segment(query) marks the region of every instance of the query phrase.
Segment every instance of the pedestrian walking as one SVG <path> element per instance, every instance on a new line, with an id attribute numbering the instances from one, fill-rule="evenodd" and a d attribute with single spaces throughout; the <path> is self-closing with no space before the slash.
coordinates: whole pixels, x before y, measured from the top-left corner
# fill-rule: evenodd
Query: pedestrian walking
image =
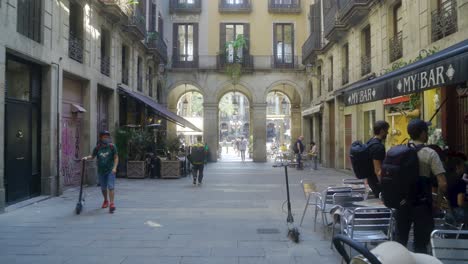
<path id="1" fill-rule="evenodd" d="M 430 241 L 430 235 L 434 227 L 434 221 L 432 213 L 432 206 L 431 175 L 435 175 L 438 183 L 438 190 L 439 194 L 445 194 L 447 190 L 447 182 L 445 176 L 445 170 L 443 164 L 438 155 L 437 152 L 425 145 L 428 140 L 428 124 L 420 119 L 412 119 L 406 128 L 411 138 L 410 144 L 416 149 L 417 153 L 419 174 L 415 185 L 409 186 L 409 197 L 401 202 L 399 207 L 396 211 L 397 241 L 404 246 L 407 245 L 409 233 L 412 225 L 414 229 L 414 249 L 416 253 L 427 253 L 427 247 Z"/>
<path id="2" fill-rule="evenodd" d="M 99 135 L 99 141 L 93 151 L 91 155 L 83 158 L 83 160 L 93 159 L 96 158 L 97 160 L 98 173 L 99 177 L 99 182 L 104 200 L 101 208 L 105 208 L 109 207 L 109 212 L 113 213 L 116 209 L 114 201 L 115 193 L 114 191 L 115 187 L 115 181 L 118 163 L 119 161 L 117 149 L 115 145 L 111 143 L 110 133 L 107 131 L 101 131 Z"/>
<path id="3" fill-rule="evenodd" d="M 318 170 L 318 148 L 315 142 L 313 140 L 310 144 L 310 156 L 312 160 L 314 165 L 313 169 L 316 170 Z"/>
<path id="4" fill-rule="evenodd" d="M 303 170 L 302 155 L 305 149 L 305 145 L 303 143 L 304 136 L 299 136 L 293 147 L 294 153 L 296 154 L 297 168 L 299 170 Z"/>
<path id="5" fill-rule="evenodd" d="M 376 198 L 380 196 L 381 190 L 380 184 L 381 180 L 382 163 L 385 158 L 386 152 L 384 142 L 387 137 L 390 125 L 385 121 L 381 120 L 374 123 L 373 129 L 374 137 L 370 139 L 367 143 L 368 147 L 368 151 L 372 161 L 373 174 L 369 175 L 365 180 L 371 189 Z"/>
<path id="6" fill-rule="evenodd" d="M 244 137 L 241 137 L 240 144 L 239 142 L 239 147 L 241 154 L 241 158 L 243 162 L 244 162 L 246 158 L 245 154 L 247 149 L 248 142 L 247 141 Z"/>
<path id="7" fill-rule="evenodd" d="M 193 185 L 197 185 L 197 181 L 199 186 L 200 185 L 202 184 L 204 173 L 203 175 L 204 170 L 204 166 L 206 158 L 207 153 L 205 149 L 205 145 L 202 140 L 202 136 L 197 136 L 197 143 L 191 146 L 188 158 L 192 165 Z"/>

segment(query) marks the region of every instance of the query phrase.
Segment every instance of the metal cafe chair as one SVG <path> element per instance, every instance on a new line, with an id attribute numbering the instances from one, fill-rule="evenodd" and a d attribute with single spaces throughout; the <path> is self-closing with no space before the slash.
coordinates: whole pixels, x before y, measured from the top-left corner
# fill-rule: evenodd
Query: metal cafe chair
<path id="1" fill-rule="evenodd" d="M 356 202 L 362 201 L 364 200 L 364 196 L 358 193 L 350 192 L 352 193 L 335 193 L 333 196 L 333 203 L 336 209 L 335 210 L 335 214 L 333 214 L 332 224 L 331 229 L 332 227 L 332 239 L 335 235 L 336 224 L 341 224 L 341 218 L 343 217 L 347 217 L 350 215 L 349 211 L 356 207 L 353 203 Z M 339 216 L 339 219 L 335 219 L 337 218 L 334 216 Z M 333 242 L 330 247 L 333 248 Z M 341 226 L 340 229 L 341 231 Z"/>
<path id="2" fill-rule="evenodd" d="M 365 183 L 366 182 L 362 179 L 350 178 L 346 179 L 343 179 L 343 184 L 356 185 L 364 185 Z"/>
<path id="3" fill-rule="evenodd" d="M 431 235 L 431 242 L 432 252 L 433 256 L 437 258 L 446 264 L 451 264 L 468 263 L 468 230 L 434 230 Z"/>
<path id="4" fill-rule="evenodd" d="M 301 219 L 300 226 L 302 226 L 303 220 L 309 205 L 315 206 L 316 204 L 317 199 L 314 197 L 321 194 L 317 192 L 317 190 L 316 185 L 314 181 L 308 180 L 301 180 L 301 184 L 302 188 L 306 201 L 304 211 Z"/>
<path id="5" fill-rule="evenodd" d="M 326 227 L 329 225 L 327 217 L 333 207 L 333 195 L 336 193 L 352 193 L 352 187 L 342 187 L 330 186 L 325 189 L 322 193 L 315 193 L 315 202 L 312 204 L 315 205 L 314 226 L 314 231 L 316 230 L 316 226 L 318 214 L 321 213 L 323 226 Z M 302 216 L 301 225 L 306 212 L 306 207 Z"/>
<path id="6" fill-rule="evenodd" d="M 351 216 L 341 218 L 341 233 L 358 242 L 366 244 L 372 242 L 380 242 L 392 240 L 393 220 L 393 211 L 389 208 L 382 208 L 362 207 L 354 209 Z"/>

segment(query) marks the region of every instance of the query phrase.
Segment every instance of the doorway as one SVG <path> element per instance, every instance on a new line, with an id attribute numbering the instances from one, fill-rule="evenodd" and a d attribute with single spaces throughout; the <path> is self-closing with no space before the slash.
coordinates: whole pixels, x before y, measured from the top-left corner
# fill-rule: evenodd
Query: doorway
<path id="1" fill-rule="evenodd" d="M 352 170 L 351 163 L 349 156 L 349 153 L 352 142 L 352 115 L 345 115 L 345 154 L 344 152 L 345 160 L 345 169 L 346 169 Z"/>
<path id="2" fill-rule="evenodd" d="M 329 158 L 328 156 L 329 162 L 329 167 L 331 168 L 335 168 L 335 103 L 331 102 L 327 105 L 329 105 Z"/>
<path id="3" fill-rule="evenodd" d="M 219 158 L 223 161 L 241 161 L 241 145 L 243 140 L 246 147 L 246 160 L 251 161 L 252 157 L 251 153 L 252 149 L 251 148 L 253 139 L 251 138 L 250 115 L 250 103 L 248 99 L 244 94 L 237 92 L 227 92 L 221 99 L 219 103 Z"/>
<path id="4" fill-rule="evenodd" d="M 7 204 L 18 202 L 40 194 L 41 190 L 40 157 L 40 116 L 41 110 L 40 106 L 41 92 L 41 67 L 17 58 L 8 56 L 6 66 L 6 93 L 5 116 L 5 178 L 6 200 Z"/>

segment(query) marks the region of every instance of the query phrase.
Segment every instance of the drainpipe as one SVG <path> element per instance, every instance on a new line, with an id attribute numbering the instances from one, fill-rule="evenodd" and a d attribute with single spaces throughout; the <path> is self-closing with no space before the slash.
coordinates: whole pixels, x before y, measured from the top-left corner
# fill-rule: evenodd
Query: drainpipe
<path id="1" fill-rule="evenodd" d="M 59 58 L 59 63 L 56 63 L 52 62 L 51 64 L 56 66 L 57 68 L 56 87 L 57 91 L 56 102 L 57 111 L 56 118 L 57 116 L 56 124 L 57 128 L 56 141 L 57 142 L 56 147 L 56 171 L 57 175 L 56 186 L 56 196 L 59 196 L 60 182 L 60 115 L 59 111 L 60 107 L 59 88 L 60 76 L 60 64 L 58 64 L 62 61 L 62 57 Z"/>

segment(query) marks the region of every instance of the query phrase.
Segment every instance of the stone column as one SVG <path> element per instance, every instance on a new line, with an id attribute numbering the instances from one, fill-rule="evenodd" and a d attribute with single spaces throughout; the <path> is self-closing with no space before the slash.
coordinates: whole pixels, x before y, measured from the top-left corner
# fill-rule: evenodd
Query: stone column
<path id="1" fill-rule="evenodd" d="M 266 125 L 267 103 L 254 103 L 251 111 L 252 115 L 253 137 L 253 162 L 267 162 L 266 149 Z"/>
<path id="2" fill-rule="evenodd" d="M 4 171 L 5 166 L 4 161 L 4 149 L 5 145 L 4 143 L 5 121 L 4 123 L 5 117 L 5 81 L 6 75 L 5 77 L 6 67 L 6 51 L 4 46 L 0 46 L 0 120 L 2 120 L 0 123 L 0 142 L 2 142 L 0 145 L 0 213 L 3 212 L 6 204 L 6 191 L 4 187 L 4 180 L 5 174 L 4 176 L 5 169 Z"/>
<path id="3" fill-rule="evenodd" d="M 291 111 L 291 141 L 294 142 L 298 137 L 302 135 L 303 132 L 302 127 L 302 115 L 301 108 L 298 106 L 292 106 Z M 310 140 L 306 138 L 306 141 Z"/>
<path id="4" fill-rule="evenodd" d="M 219 111 L 218 108 L 218 104 L 214 103 L 204 103 L 203 106 L 204 114 L 203 119 L 204 117 L 203 128 L 203 140 L 208 144 L 209 150 L 209 162 L 216 162 L 218 159 L 219 142 L 218 121 L 218 115 Z"/>
<path id="5" fill-rule="evenodd" d="M 111 93 L 109 99 L 109 118 L 109 128 L 112 135 L 114 135 L 117 130 L 119 127 L 120 118 L 119 114 L 119 105 L 120 103 L 118 90 L 114 89 Z"/>

